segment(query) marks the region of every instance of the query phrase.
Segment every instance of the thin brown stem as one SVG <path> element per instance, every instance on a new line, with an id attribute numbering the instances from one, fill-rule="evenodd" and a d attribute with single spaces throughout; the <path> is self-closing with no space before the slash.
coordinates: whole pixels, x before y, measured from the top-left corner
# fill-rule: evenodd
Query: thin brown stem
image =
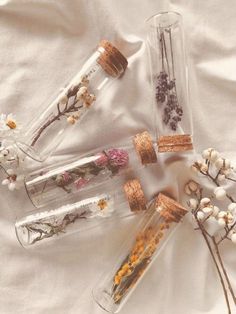
<path id="1" fill-rule="evenodd" d="M 218 264 L 211 246 L 207 236 L 204 228 L 197 218 L 197 216 L 195 216 L 196 221 L 201 232 L 207 245 L 211 256 L 217 271 L 220 281 L 224 294 L 225 299 L 228 311 L 228 314 L 230 314 L 232 313 L 231 310 L 228 295 L 227 291 L 221 271 Z"/>
<path id="2" fill-rule="evenodd" d="M 235 295 L 230 281 L 226 270 L 224 266 L 223 261 L 221 257 L 221 256 L 218 245 L 216 241 L 214 236 L 213 235 L 212 239 L 216 253 L 217 256 L 222 269 L 226 280 L 228 285 L 229 290 L 233 299 L 235 306 L 236 304 L 236 297 Z"/>

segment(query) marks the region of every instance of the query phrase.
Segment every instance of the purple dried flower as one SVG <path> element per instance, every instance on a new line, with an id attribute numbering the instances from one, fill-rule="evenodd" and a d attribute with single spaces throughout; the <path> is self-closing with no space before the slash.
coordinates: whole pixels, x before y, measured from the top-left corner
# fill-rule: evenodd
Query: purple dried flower
<path id="1" fill-rule="evenodd" d="M 128 152 L 122 149 L 117 149 L 113 148 L 115 149 L 110 149 L 106 151 L 107 156 L 109 160 L 109 164 L 114 167 L 123 168 L 127 166 L 129 162 L 129 157 Z"/>
<path id="2" fill-rule="evenodd" d="M 62 177 L 65 183 L 68 183 L 71 179 L 71 174 L 70 176 L 69 172 L 65 171 L 65 172 L 61 174 Z"/>

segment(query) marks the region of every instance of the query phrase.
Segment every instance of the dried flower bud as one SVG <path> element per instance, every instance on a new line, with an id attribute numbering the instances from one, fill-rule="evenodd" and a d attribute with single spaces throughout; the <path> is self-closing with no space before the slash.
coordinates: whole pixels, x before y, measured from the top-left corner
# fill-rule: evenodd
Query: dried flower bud
<path id="1" fill-rule="evenodd" d="M 75 117 L 71 116 L 70 116 L 67 118 L 67 122 L 73 125 L 73 123 L 74 125 L 76 121 Z"/>
<path id="2" fill-rule="evenodd" d="M 64 95 L 61 97 L 59 102 L 63 105 L 67 103 L 68 101 L 68 97 L 65 95 Z"/>

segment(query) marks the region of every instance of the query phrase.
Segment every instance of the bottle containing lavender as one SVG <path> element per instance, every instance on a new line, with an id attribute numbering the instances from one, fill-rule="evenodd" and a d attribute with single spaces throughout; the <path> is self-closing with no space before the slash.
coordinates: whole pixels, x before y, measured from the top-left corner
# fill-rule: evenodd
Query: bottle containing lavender
<path id="1" fill-rule="evenodd" d="M 116 177 L 122 173 L 131 170 L 132 167 L 139 167 L 143 164 L 154 163 L 157 161 L 155 146 L 152 141 L 151 137 L 147 131 L 135 136 L 132 143 L 132 138 L 128 139 L 128 141 L 121 146 L 108 148 L 102 148 L 86 156 L 76 158 L 61 164 L 57 164 L 47 168 L 42 168 L 27 175 L 25 179 L 25 186 L 29 197 L 35 207 L 43 207 L 62 199 L 70 198 L 71 194 L 75 194 L 93 186 L 97 186 L 107 180 Z"/>
<path id="2" fill-rule="evenodd" d="M 126 182 L 123 189 L 111 185 L 110 190 L 102 190 L 92 193 L 90 192 L 91 197 L 87 197 L 83 198 L 79 201 L 48 210 L 43 210 L 36 213 L 35 211 L 18 219 L 15 224 L 15 228 L 17 237 L 22 246 L 26 247 L 30 247 L 35 244 L 39 244 L 44 243 L 52 239 L 57 239 L 72 233 L 86 230 L 96 226 L 107 220 L 108 217 L 115 217 L 120 218 L 137 212 L 141 212 L 146 209 L 146 200 L 141 186 L 139 181 L 135 179 Z"/>
<path id="3" fill-rule="evenodd" d="M 182 20 L 181 14 L 174 12 L 163 12 L 149 18 L 147 21 L 148 32 L 147 43 L 149 54 L 153 90 L 155 94 L 155 102 L 158 112 L 157 129 L 158 127 L 158 152 L 177 152 L 193 150 L 192 137 L 192 130 L 191 115 L 188 94 L 188 85 L 187 70 Z"/>
<path id="4" fill-rule="evenodd" d="M 56 148 L 60 143 L 64 137 L 65 131 L 77 122 L 81 120 L 95 102 L 99 95 L 101 89 L 113 78 L 118 78 L 124 73 L 128 63 L 126 58 L 122 55 L 120 51 L 109 42 L 103 39 L 99 44 L 96 50 L 86 62 L 78 73 L 71 81 L 45 109 L 41 113 L 36 115 L 35 119 L 28 125 L 27 130 L 21 139 L 16 141 L 17 146 L 28 156 L 37 161 L 44 161 Z"/>

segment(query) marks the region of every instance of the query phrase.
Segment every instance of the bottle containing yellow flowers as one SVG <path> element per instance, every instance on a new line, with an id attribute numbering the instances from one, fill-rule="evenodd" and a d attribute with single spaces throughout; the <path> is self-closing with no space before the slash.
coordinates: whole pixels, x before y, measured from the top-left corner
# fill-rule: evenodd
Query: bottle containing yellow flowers
<path id="1" fill-rule="evenodd" d="M 120 257 L 116 258 L 115 265 L 103 275 L 102 279 L 93 291 L 94 299 L 101 308 L 110 313 L 117 313 L 121 309 L 154 260 L 158 255 L 177 226 L 188 211 L 177 202 L 161 193 L 151 202 L 140 224 L 133 235 L 132 232 L 124 245 Z"/>
<path id="2" fill-rule="evenodd" d="M 119 50 L 106 40 L 102 40 L 99 44 L 96 50 L 83 66 L 76 76 L 71 81 L 45 109 L 29 124 L 27 130 L 21 140 L 17 140 L 17 146 L 28 156 L 37 161 L 44 161 L 56 148 L 61 142 L 65 135 L 65 131 L 77 122 L 81 120 L 95 102 L 101 90 L 111 78 L 119 78 L 125 71 L 128 63 L 126 59 Z"/>
<path id="3" fill-rule="evenodd" d="M 123 217 L 135 213 L 144 211 L 146 208 L 146 201 L 140 182 L 136 179 L 127 181 L 124 185 L 122 190 L 112 185 L 105 193 L 102 189 L 88 193 L 87 196 L 78 201 L 69 203 L 69 204 L 48 210 L 42 210 L 38 212 L 32 212 L 17 220 L 15 224 L 15 228 L 17 237 L 22 246 L 27 247 L 37 244 L 46 242 L 52 239 L 57 239 L 61 237 L 72 233 L 89 229 L 96 226 L 111 217 Z"/>

